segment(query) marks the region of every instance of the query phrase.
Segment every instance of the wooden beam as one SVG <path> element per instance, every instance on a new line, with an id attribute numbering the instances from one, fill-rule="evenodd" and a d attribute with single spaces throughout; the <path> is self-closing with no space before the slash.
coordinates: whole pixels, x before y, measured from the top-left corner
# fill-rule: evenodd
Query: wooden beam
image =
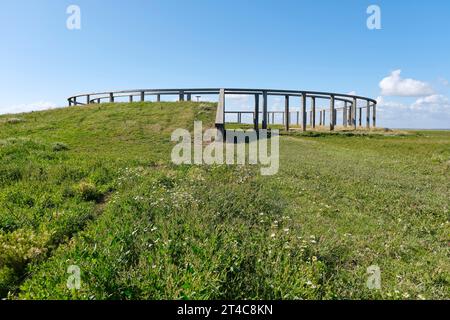
<path id="1" fill-rule="evenodd" d="M 343 126 L 346 127 L 347 127 L 347 114 L 348 116 L 347 109 L 347 102 L 344 102 L 343 113 Z"/>
<path id="2" fill-rule="evenodd" d="M 348 113 L 347 122 L 349 126 L 352 126 L 352 105 L 351 103 L 348 109 Z"/>
<path id="3" fill-rule="evenodd" d="M 307 98 L 306 93 L 303 92 L 302 95 L 302 131 L 306 131 L 307 120 L 306 117 L 306 100 Z"/>
<path id="4" fill-rule="evenodd" d="M 334 129 L 334 125 L 335 121 L 334 117 L 335 111 L 335 99 L 334 95 L 332 95 L 330 101 L 330 131 L 333 131 Z"/>
<path id="5" fill-rule="evenodd" d="M 315 128 L 316 126 L 316 98 L 314 97 L 311 98 L 312 108 L 312 128 Z"/>
<path id="6" fill-rule="evenodd" d="M 255 131 L 258 131 L 259 129 L 259 94 L 255 94 L 255 102 L 254 119 L 254 127 Z"/>
<path id="7" fill-rule="evenodd" d="M 375 102 L 373 105 L 373 128 L 376 128 L 376 109 L 377 105 Z"/>
<path id="8" fill-rule="evenodd" d="M 361 107 L 357 108 L 359 109 L 359 127 L 363 126 L 362 125 L 362 109 Z"/>
<path id="9" fill-rule="evenodd" d="M 215 125 L 217 130 L 217 135 L 216 140 L 219 141 L 224 141 L 225 137 L 225 89 L 220 89 L 219 94 L 219 98 L 217 110 L 216 117 Z"/>
<path id="10" fill-rule="evenodd" d="M 267 97 L 268 99 L 267 91 L 263 91 L 263 116 L 262 125 L 262 129 L 267 129 L 268 121 L 268 115 L 267 108 L 268 104 Z"/>
<path id="11" fill-rule="evenodd" d="M 289 95 L 286 95 L 285 98 L 285 109 L 284 116 L 285 130 L 288 131 L 289 131 L 290 121 L 290 114 Z"/>

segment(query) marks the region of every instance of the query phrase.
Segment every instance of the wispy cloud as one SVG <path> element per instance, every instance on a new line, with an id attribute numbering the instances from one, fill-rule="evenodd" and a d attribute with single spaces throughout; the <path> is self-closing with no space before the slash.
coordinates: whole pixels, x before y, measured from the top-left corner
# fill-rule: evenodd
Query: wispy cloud
<path id="1" fill-rule="evenodd" d="M 41 101 L 37 102 L 28 104 L 24 104 L 5 106 L 0 107 L 0 114 L 11 114 L 28 112 L 35 111 L 39 111 L 57 108 L 57 105 L 51 102 L 45 101 Z"/>
<path id="2" fill-rule="evenodd" d="M 436 123 L 440 123 L 439 127 L 448 128 L 448 124 L 450 123 L 450 100 L 446 96 L 437 94 L 419 98 L 412 103 L 405 103 L 397 101 L 387 101 L 381 96 L 377 98 L 380 114 L 383 119 L 389 121 L 394 125 L 398 125 L 400 120 L 404 127 L 422 127 L 423 123 L 428 119 L 432 119 Z"/>
<path id="3" fill-rule="evenodd" d="M 376 100 L 377 100 L 377 103 L 378 107 L 382 108 L 382 110 L 386 109 L 390 109 L 403 110 L 407 109 L 410 107 L 408 105 L 400 102 L 394 101 L 386 101 L 384 97 L 383 96 L 379 96 Z"/>
<path id="4" fill-rule="evenodd" d="M 441 85 L 448 87 L 450 86 L 450 84 L 448 80 L 444 78 L 439 78 L 438 80 Z"/>
<path id="5" fill-rule="evenodd" d="M 428 96 L 426 97 L 420 98 L 415 102 L 411 105 L 411 109 L 423 111 L 435 112 L 439 112 L 450 113 L 450 101 L 448 97 L 438 94 Z"/>

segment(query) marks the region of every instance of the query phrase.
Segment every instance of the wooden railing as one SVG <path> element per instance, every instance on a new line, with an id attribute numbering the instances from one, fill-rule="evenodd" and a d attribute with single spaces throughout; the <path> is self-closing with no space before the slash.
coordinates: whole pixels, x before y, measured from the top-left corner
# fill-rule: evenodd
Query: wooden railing
<path id="1" fill-rule="evenodd" d="M 224 133 L 226 120 L 224 115 L 234 113 L 238 115 L 238 119 L 242 119 L 242 114 L 252 114 L 254 127 L 256 131 L 260 128 L 267 129 L 271 115 L 274 120 L 274 115 L 278 113 L 283 115 L 283 124 L 288 131 L 291 124 L 291 114 L 297 114 L 297 124 L 305 132 L 308 128 L 308 118 L 309 120 L 309 127 L 314 129 L 317 125 L 322 126 L 326 125 L 333 131 L 337 123 L 337 112 L 342 111 L 342 125 L 346 127 L 352 127 L 356 130 L 358 126 L 363 126 L 362 115 L 364 109 L 366 115 L 365 124 L 366 128 L 376 127 L 376 108 L 377 104 L 376 100 L 365 97 L 346 94 L 323 92 L 288 90 L 266 89 L 203 88 L 199 89 L 144 89 L 82 94 L 73 96 L 68 98 L 69 106 L 83 105 L 106 102 L 113 103 L 122 98 L 126 98 L 129 102 L 138 101 L 146 101 L 146 97 L 152 96 L 156 97 L 156 101 L 161 101 L 161 97 L 177 95 L 179 101 L 191 101 L 193 96 L 215 95 L 219 96 L 216 118 L 216 127 Z M 246 95 L 254 97 L 254 111 L 226 111 L 226 95 Z M 268 111 L 268 99 L 272 96 L 284 97 L 284 111 Z M 300 111 L 292 112 L 290 98 L 300 97 Z M 324 100 L 329 101 L 329 108 L 317 108 L 317 103 Z M 307 100 L 311 102 L 308 109 Z M 339 102 L 343 107 L 337 106 Z M 362 102 L 363 106 L 357 105 Z"/>

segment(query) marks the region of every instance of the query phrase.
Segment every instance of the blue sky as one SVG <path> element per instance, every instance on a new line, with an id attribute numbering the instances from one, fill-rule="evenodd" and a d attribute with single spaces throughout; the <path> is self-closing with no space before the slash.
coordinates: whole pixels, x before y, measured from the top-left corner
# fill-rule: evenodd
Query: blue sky
<path id="1" fill-rule="evenodd" d="M 298 89 L 352 93 L 380 99 L 379 125 L 391 127 L 403 127 L 450 128 L 450 81 L 449 1 L 310 0 L 306 1 L 208 0 L 115 1 L 91 0 L 58 1 L 54 0 L 4 0 L 0 5 L 0 38 L 2 42 L 0 53 L 0 113 L 18 112 L 66 105 L 66 97 L 76 93 L 121 89 L 176 87 L 233 87 Z M 369 30 L 366 26 L 367 6 L 377 4 L 381 9 L 382 30 Z M 71 3 L 81 7 L 81 30 L 68 30 L 66 9 Z"/>

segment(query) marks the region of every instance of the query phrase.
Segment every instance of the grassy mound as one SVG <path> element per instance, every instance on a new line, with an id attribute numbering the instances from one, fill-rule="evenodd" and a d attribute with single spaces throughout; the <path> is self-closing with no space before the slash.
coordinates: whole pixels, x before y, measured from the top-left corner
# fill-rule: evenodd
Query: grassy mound
<path id="1" fill-rule="evenodd" d="M 448 256 L 450 201 L 450 132 L 419 132 L 403 134 L 285 134 L 280 141 L 280 172 L 274 176 L 261 176 L 256 166 L 174 166 L 170 160 L 171 149 L 170 134 L 177 128 L 193 129 L 194 120 L 202 120 L 205 127 L 212 127 L 215 116 L 215 104 L 184 103 L 153 103 L 107 104 L 62 109 L 20 115 L 20 121 L 8 121 L 6 117 L 0 117 L 0 296 L 24 299 L 269 299 L 447 298 L 450 281 Z M 366 287 L 368 266 L 379 265 L 382 281 L 380 290 L 370 290 Z M 82 273 L 80 290 L 67 288 L 68 267 L 77 265 Z"/>

